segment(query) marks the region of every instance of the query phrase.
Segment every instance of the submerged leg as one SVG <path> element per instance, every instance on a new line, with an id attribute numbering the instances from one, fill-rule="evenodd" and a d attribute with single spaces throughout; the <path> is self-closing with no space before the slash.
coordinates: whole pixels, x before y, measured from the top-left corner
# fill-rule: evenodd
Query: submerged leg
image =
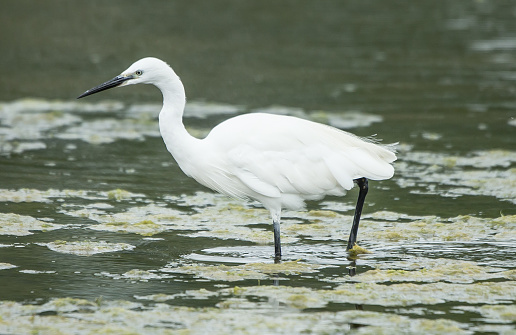
<path id="1" fill-rule="evenodd" d="M 281 259 L 281 251 L 280 230 L 280 213 L 278 212 L 271 212 L 271 214 L 273 221 L 274 238 L 275 250 L 275 259 L 277 260 Z"/>
<path id="2" fill-rule="evenodd" d="M 365 178 L 360 178 L 355 180 L 355 181 L 359 187 L 359 194 L 356 206 L 354 218 L 353 223 L 348 242 L 347 249 L 348 250 L 352 249 L 356 242 L 359 224 L 360 219 L 365 198 L 367 194 L 368 190 L 368 180 Z"/>

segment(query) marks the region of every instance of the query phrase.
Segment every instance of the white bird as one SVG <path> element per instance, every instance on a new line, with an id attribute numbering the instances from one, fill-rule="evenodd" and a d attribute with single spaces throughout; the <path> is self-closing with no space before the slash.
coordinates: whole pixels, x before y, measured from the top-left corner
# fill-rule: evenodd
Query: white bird
<path id="1" fill-rule="evenodd" d="M 207 187 L 234 198 L 256 200 L 270 211 L 273 223 L 276 260 L 281 258 L 280 227 L 281 212 L 283 208 L 295 210 L 303 209 L 305 200 L 316 200 L 328 195 L 343 195 L 357 183 L 360 189 L 347 249 L 351 249 L 356 242 L 359 223 L 364 200 L 368 190 L 368 179 L 382 180 L 391 178 L 395 171 L 391 163 L 397 159 L 392 145 L 381 145 L 329 126 L 290 116 L 256 113 L 243 114 L 229 119 L 219 124 L 203 139 L 192 137 L 186 130 L 182 120 L 186 101 L 184 87 L 180 79 L 168 64 L 156 58 L 149 57 L 138 60 L 116 77 L 83 93 L 80 98 L 114 87 L 135 84 L 152 84 L 162 91 L 163 105 L 159 115 L 159 128 L 167 148 L 185 174 Z"/>

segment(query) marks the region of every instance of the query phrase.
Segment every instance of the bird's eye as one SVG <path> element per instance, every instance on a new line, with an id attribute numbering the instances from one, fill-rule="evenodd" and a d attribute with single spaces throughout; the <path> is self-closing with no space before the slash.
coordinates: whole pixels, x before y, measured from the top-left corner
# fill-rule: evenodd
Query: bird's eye
<path id="1" fill-rule="evenodd" d="M 136 75 L 141 76 L 143 73 L 143 71 L 141 70 L 137 70 L 135 73 Z"/>

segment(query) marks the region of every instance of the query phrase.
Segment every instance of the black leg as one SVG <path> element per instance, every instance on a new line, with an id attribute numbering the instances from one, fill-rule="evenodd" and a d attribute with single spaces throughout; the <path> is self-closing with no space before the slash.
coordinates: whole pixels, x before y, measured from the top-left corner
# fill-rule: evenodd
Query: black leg
<path id="1" fill-rule="evenodd" d="M 357 236 L 359 224 L 360 219 L 365 198 L 367 194 L 368 190 L 368 180 L 365 178 L 360 178 L 355 180 L 355 181 L 359 187 L 359 194 L 356 207 L 353 223 L 348 242 L 347 249 L 348 250 L 352 249 L 355 244 L 357 240 Z"/>
<path id="2" fill-rule="evenodd" d="M 281 259 L 281 251 L 280 232 L 280 224 L 279 220 L 277 220 L 273 219 L 274 238 L 275 248 L 275 260 L 277 261 Z"/>

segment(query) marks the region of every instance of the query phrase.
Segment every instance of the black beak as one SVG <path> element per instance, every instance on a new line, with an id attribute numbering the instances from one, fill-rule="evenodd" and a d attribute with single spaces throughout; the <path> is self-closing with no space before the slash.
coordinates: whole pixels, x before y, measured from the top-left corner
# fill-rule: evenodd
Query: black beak
<path id="1" fill-rule="evenodd" d="M 132 79 L 132 76 L 122 76 L 120 75 L 106 82 L 88 90 L 76 98 L 78 99 L 83 98 L 83 97 L 94 94 L 98 92 L 106 90 L 120 85 L 124 82 L 128 80 Z"/>

